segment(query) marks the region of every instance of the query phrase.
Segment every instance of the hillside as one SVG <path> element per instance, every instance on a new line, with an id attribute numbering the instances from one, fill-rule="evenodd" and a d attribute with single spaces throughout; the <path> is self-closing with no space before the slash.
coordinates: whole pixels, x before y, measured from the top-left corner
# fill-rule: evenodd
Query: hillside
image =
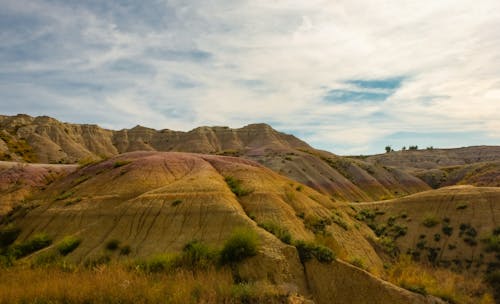
<path id="1" fill-rule="evenodd" d="M 94 125 L 83 125 L 63 123 L 49 117 L 32 117 L 25 114 L 15 116 L 0 116 L 0 160 L 12 160 L 28 162 L 53 163 L 72 163 L 105 158 L 122 153 L 136 151 L 174 151 L 236 156 L 258 162 L 279 173 L 311 187 L 339 201 L 369 201 L 393 198 L 430 189 L 423 181 L 402 170 L 374 164 L 358 159 L 340 157 L 328 152 L 316 150 L 294 136 L 278 132 L 265 124 L 255 124 L 236 129 L 225 127 L 200 127 L 187 132 L 167 130 L 156 130 L 140 126 L 118 131 L 107 130 Z"/>
<path id="2" fill-rule="evenodd" d="M 265 281 L 286 293 L 297 293 L 318 303 L 345 303 L 351 301 L 358 303 L 439 303 L 435 298 L 417 295 L 383 281 L 365 271 L 340 260 L 320 263 L 314 260 L 302 262 L 295 246 L 288 245 L 294 240 L 323 244 L 336 252 L 339 258 L 362 257 L 368 267 L 375 273 L 382 271 L 382 261 L 364 235 L 373 235 L 366 226 L 351 219 L 352 211 L 343 203 L 336 202 L 312 189 L 285 178 L 256 163 L 238 158 L 183 153 L 147 152 L 131 152 L 77 169 L 67 175 L 47 184 L 45 189 L 40 189 L 20 206 L 1 218 L 2 231 L 21 231 L 14 245 L 18 247 L 41 235 L 50 240 L 47 247 L 26 256 L 25 260 L 35 260 L 56 249 L 68 238 L 78 239 L 79 243 L 66 256 L 66 262 L 85 263 L 105 257 L 117 260 L 136 258 L 145 258 L 159 254 L 180 252 L 193 240 L 219 247 L 230 238 L 235 229 L 245 227 L 258 235 L 260 245 L 257 255 L 241 263 L 235 269 L 238 278 L 247 282 Z M 115 243 L 120 250 L 111 251 L 109 243 Z M 29 171 L 33 165 L 24 165 L 23 170 Z M 121 253 L 127 247 L 126 256 Z"/>
<path id="3" fill-rule="evenodd" d="M 500 265 L 500 249 L 498 243 L 498 236 L 500 232 L 500 187 L 452 186 L 424 192 L 397 199 L 381 202 L 362 203 L 355 205 L 359 212 L 357 218 L 368 224 L 379 237 L 381 246 L 385 251 L 394 256 L 405 253 L 422 262 L 472 274 L 498 276 Z M 500 283 L 496 279 L 493 283 L 497 291 Z"/>
<path id="4" fill-rule="evenodd" d="M 401 168 L 411 171 L 418 169 L 434 169 L 442 167 L 448 167 L 466 165 L 477 163 L 498 161 L 500 158 L 500 146 L 474 146 L 470 147 L 449 149 L 436 149 L 414 150 L 396 151 L 388 153 L 375 155 L 366 157 L 365 160 L 371 163 Z"/>

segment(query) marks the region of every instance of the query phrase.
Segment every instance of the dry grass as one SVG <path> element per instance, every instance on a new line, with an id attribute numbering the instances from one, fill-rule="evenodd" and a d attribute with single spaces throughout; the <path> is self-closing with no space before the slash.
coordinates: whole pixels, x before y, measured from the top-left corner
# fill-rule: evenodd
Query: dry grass
<path id="1" fill-rule="evenodd" d="M 92 269 L 78 268 L 72 271 L 66 271 L 55 266 L 44 268 L 14 267 L 1 270 L 0 281 L 0 303 L 239 303 L 250 300 L 257 303 L 261 299 L 271 303 L 282 295 L 263 293 L 263 285 L 247 284 L 234 285 L 231 271 L 225 268 L 217 270 L 213 268 L 196 272 L 184 270 L 168 273 L 147 274 L 136 270 L 129 270 L 123 265 L 111 264 Z M 264 290 L 271 291 L 269 287 Z"/>
<path id="2" fill-rule="evenodd" d="M 388 270 L 386 279 L 395 284 L 412 291 L 424 294 L 430 294 L 441 298 L 451 303 L 478 304 L 476 303 L 487 304 L 494 303 L 493 296 L 485 283 L 479 278 L 453 272 L 449 270 L 440 268 L 435 268 L 417 263 L 411 260 L 410 256 L 401 256 L 399 260 Z"/>

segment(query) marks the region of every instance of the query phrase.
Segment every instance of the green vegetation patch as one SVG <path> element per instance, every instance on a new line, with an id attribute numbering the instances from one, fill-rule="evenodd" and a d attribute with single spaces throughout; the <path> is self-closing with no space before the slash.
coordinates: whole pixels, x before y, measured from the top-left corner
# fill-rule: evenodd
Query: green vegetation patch
<path id="1" fill-rule="evenodd" d="M 34 235 L 29 239 L 21 243 L 14 245 L 12 249 L 12 255 L 16 258 L 20 258 L 28 255 L 32 253 L 40 250 L 51 245 L 52 244 L 52 240 L 47 234 L 43 233 L 39 233 Z"/>
<path id="2" fill-rule="evenodd" d="M 225 243 L 221 251 L 220 256 L 220 260 L 221 264 L 230 264 L 239 262 L 249 257 L 256 256 L 259 244 L 258 235 L 253 231 L 249 229 L 236 229 L 233 233 L 229 239 Z"/>
<path id="3" fill-rule="evenodd" d="M 63 256 L 65 256 L 72 252 L 80 245 L 81 241 L 81 239 L 73 236 L 67 236 L 57 245 L 57 249 L 59 253 Z"/>
<path id="4" fill-rule="evenodd" d="M 243 188 L 241 184 L 242 184 L 242 181 L 233 177 L 229 176 L 227 176 L 226 178 L 225 176 L 225 181 L 229 187 L 232 192 L 238 197 L 242 197 L 247 195 L 251 193 L 252 191 Z"/>
<path id="5" fill-rule="evenodd" d="M 260 227 L 273 234 L 274 235 L 283 242 L 287 244 L 291 244 L 292 242 L 292 237 L 289 231 L 288 230 L 277 223 L 273 221 L 265 221 L 267 222 L 259 223 L 259 227 Z"/>
<path id="6" fill-rule="evenodd" d="M 428 215 L 423 219 L 422 223 L 425 227 L 430 228 L 434 227 L 439 224 L 440 221 L 435 217 L 437 216 L 432 215 Z"/>
<path id="7" fill-rule="evenodd" d="M 125 160 L 118 160 L 120 161 L 116 161 L 113 165 L 113 168 L 118 168 L 129 164 L 133 161 Z"/>
<path id="8" fill-rule="evenodd" d="M 297 249 L 301 262 L 304 263 L 310 260 L 314 257 L 321 263 L 331 263 L 335 258 L 335 253 L 330 249 L 324 246 L 309 242 L 304 241 L 300 240 L 294 244 Z"/>

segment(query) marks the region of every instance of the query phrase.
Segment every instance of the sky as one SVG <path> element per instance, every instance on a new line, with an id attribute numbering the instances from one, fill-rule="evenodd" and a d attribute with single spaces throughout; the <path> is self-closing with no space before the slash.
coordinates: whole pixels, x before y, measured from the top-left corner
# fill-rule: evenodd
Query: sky
<path id="1" fill-rule="evenodd" d="M 383 153 L 387 144 L 397 150 L 410 145 L 441 147 L 500 145 L 500 0 L 465 1 L 461 0 L 390 0 L 283 1 L 275 0 L 191 0 L 178 1 L 148 0 L 138 1 L 122 0 L 0 0 L 0 114 L 48 115 L 63 121 L 78 123 L 94 123 L 109 129 L 130 128 L 138 124 L 158 129 L 189 130 L 202 125 L 240 127 L 252 123 L 268 123 L 277 130 L 295 135 L 315 147 L 343 155 Z"/>

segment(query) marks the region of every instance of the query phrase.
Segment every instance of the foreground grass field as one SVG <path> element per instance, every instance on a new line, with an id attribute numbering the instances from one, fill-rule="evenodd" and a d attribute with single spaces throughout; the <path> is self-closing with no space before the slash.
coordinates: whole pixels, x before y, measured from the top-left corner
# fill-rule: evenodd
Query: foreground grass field
<path id="1" fill-rule="evenodd" d="M 267 284 L 261 283 L 234 283 L 232 274 L 229 268 L 216 269 L 212 268 L 201 271 L 179 270 L 172 272 L 150 273 L 129 269 L 125 265 L 111 264 L 97 267 L 93 269 L 81 268 L 69 270 L 54 266 L 39 268 L 23 267 L 19 266 L 3 269 L 0 278 L 0 303 L 286 303 L 288 296 L 281 295 Z"/>

